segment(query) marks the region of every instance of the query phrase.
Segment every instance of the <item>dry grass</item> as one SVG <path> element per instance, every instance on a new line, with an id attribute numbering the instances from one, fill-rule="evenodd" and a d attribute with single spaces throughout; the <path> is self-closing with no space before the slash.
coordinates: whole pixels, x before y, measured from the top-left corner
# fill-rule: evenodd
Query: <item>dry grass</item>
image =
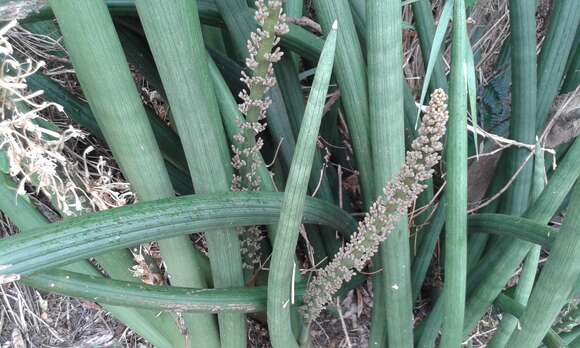
<path id="1" fill-rule="evenodd" d="M 370 329 L 370 325 L 372 306 L 372 286 L 369 281 L 365 285 L 351 291 L 340 300 L 340 307 L 329 305 L 327 309 L 314 321 L 311 327 L 312 341 L 315 347 L 364 347 L 368 346 L 368 337 Z"/>
<path id="2" fill-rule="evenodd" d="M 0 347 L 12 347 L 16 348 L 27 347 L 109 347 L 117 346 L 130 347 L 148 347 L 144 341 L 121 324 L 112 318 L 97 305 L 91 302 L 55 295 L 43 293 L 17 283 L 12 283 L 0 286 Z M 17 233 L 17 229 L 6 220 L 4 216 L 0 214 L 0 238 Z"/>

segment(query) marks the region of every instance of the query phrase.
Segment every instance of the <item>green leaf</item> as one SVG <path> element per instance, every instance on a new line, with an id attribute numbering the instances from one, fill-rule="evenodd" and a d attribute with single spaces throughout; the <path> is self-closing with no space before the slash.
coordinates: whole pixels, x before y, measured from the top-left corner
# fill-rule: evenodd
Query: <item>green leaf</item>
<path id="1" fill-rule="evenodd" d="M 175 345 L 167 340 L 172 334 L 175 342 L 183 339 L 182 335 L 177 331 L 177 327 L 170 322 L 174 319 L 167 313 L 160 316 L 156 313 L 129 308 L 104 305 L 103 308 L 112 315 L 151 343 L 159 347 L 170 348 Z M 50 225 L 48 221 L 29 200 L 28 196 L 16 196 L 14 183 L 8 175 L 0 173 L 0 211 L 14 224 L 18 227 L 23 236 L 32 230 Z M 66 266 L 67 270 L 90 275 L 98 275 L 103 280 L 102 274 L 96 270 L 88 260 L 83 260 Z M 107 254 L 107 259 L 112 260 L 117 268 L 124 268 L 119 266 L 125 263 L 124 254 L 122 250 Z M 107 273 L 116 275 L 120 273 L 114 269 L 100 264 Z M 22 280 L 27 285 L 29 280 L 34 281 L 35 275 Z M 138 280 L 130 275 L 134 282 Z"/>
<path id="2" fill-rule="evenodd" d="M 578 40 L 578 31 L 580 20 L 580 10 L 577 0 L 559 0 L 555 2 L 551 13 L 549 25 L 541 51 L 538 59 L 537 74 L 538 92 L 536 110 L 536 129 L 538 134 L 544 127 L 547 116 L 560 87 L 562 78 L 565 71 L 566 61 L 570 54 L 575 54 L 571 50 L 574 46 L 574 42 Z"/>
<path id="3" fill-rule="evenodd" d="M 268 281 L 268 325 L 273 346 L 278 347 L 297 347 L 296 341 L 292 333 L 290 311 L 293 300 L 291 294 L 292 281 L 295 277 L 294 273 L 297 266 L 294 262 L 294 255 L 299 235 L 298 231 L 304 214 L 306 196 L 309 178 L 316 149 L 316 145 L 325 102 L 333 66 L 337 37 L 336 21 L 326 40 L 322 53 L 309 97 L 297 142 L 296 151 L 291 165 L 276 235 L 270 266 L 270 273 Z"/>
<path id="4" fill-rule="evenodd" d="M 455 0 L 453 11 L 453 43 L 451 57 L 448 134 L 446 148 L 447 189 L 448 201 L 446 220 L 444 275 L 444 285 L 443 296 L 444 316 L 441 343 L 442 347 L 461 347 L 465 307 L 467 266 L 467 117 L 467 92 L 466 59 L 468 41 L 464 0 Z"/>
<path id="5" fill-rule="evenodd" d="M 229 148 L 221 120 L 217 101 L 209 75 L 206 50 L 203 40 L 196 1 L 178 0 L 166 3 L 152 0 L 137 0 L 136 4 L 140 19 L 142 24 L 173 113 L 173 118 L 182 143 L 196 193 L 205 193 L 226 192 L 230 190 L 232 175 Z M 214 285 L 218 287 L 244 286 L 239 237 L 228 228 L 217 231 L 212 231 L 206 235 Z M 229 347 L 246 347 L 246 319 L 242 314 L 226 313 L 218 315 L 221 345 Z M 188 267 L 179 268 L 182 274 L 172 275 L 172 284 L 182 286 L 196 286 L 187 281 Z M 193 318 L 189 321 L 190 331 L 192 326 L 199 332 L 204 331 L 196 323 L 197 319 Z M 180 259 L 174 258 L 173 263 L 179 265 Z"/>
<path id="6" fill-rule="evenodd" d="M 469 38 L 470 37 L 466 36 L 468 42 L 465 43 L 466 53 L 466 64 L 467 84 L 469 103 L 469 109 L 471 113 L 471 123 L 474 129 L 476 130 L 478 126 L 477 118 L 478 120 L 477 111 L 477 82 L 475 70 L 473 51 L 469 42 Z M 479 148 L 477 138 L 477 132 L 475 131 L 472 134 L 473 135 L 474 145 L 476 156 L 479 156 Z"/>
<path id="7" fill-rule="evenodd" d="M 542 246 L 549 250 L 558 231 L 551 227 L 545 226 L 526 218 L 519 217 L 511 215 L 499 214 L 479 214 L 468 217 L 468 227 L 471 232 L 489 233 L 516 238 L 531 242 Z"/>
<path id="8" fill-rule="evenodd" d="M 203 312 L 217 313 L 222 312 L 233 312 L 252 313 L 265 311 L 267 287 L 241 288 L 224 288 L 204 289 L 188 288 L 142 284 L 117 280 L 65 271 L 58 270 L 26 278 L 27 284 L 39 290 L 94 301 L 96 297 L 100 303 L 117 306 L 122 305 L 158 311 Z M 339 292 L 343 294 L 361 284 L 366 280 L 365 276 L 358 274 L 349 282 L 345 284 Z M 305 283 L 296 283 L 295 288 L 296 301 L 301 303 L 305 287 Z"/>
<path id="9" fill-rule="evenodd" d="M 514 295 L 515 300 L 523 305 L 527 304 L 528 300 L 535 282 L 541 251 L 541 245 L 535 245 L 529 252 L 524 263 Z M 539 197 L 545 186 L 545 173 L 544 152 L 539 142 L 537 142 L 534 157 L 534 167 L 533 180 L 530 199 L 533 203 Z M 508 315 L 502 319 L 499 327 L 489 345 L 490 348 L 496 347 L 504 347 L 514 330 L 516 330 L 518 322 L 516 318 Z"/>
<path id="10" fill-rule="evenodd" d="M 402 18 L 399 0 L 367 0 L 366 4 L 367 22 L 367 58 L 370 125 L 369 130 L 374 174 L 374 197 L 381 196 L 385 185 L 396 176 L 405 163 L 405 135 L 404 88 L 402 34 L 401 28 Z M 370 338 L 374 345 L 379 337 L 384 337 L 383 328 L 386 319 L 386 335 L 388 346 L 397 347 L 412 347 L 413 338 L 411 277 L 409 231 L 407 219 L 401 219 L 389 236 L 380 247 L 380 252 L 373 260 L 373 272 L 382 269 L 373 279 L 374 305 Z"/>
<path id="11" fill-rule="evenodd" d="M 428 88 L 432 73 L 438 61 L 438 59 L 445 36 L 448 27 L 453 14 L 453 8 L 454 0 L 446 1 L 441 14 L 433 40 L 429 56 L 429 58 L 423 81 L 419 103 L 422 105 L 428 92 Z M 416 128 L 419 120 L 420 110 L 419 108 L 415 127 Z"/>
<path id="12" fill-rule="evenodd" d="M 219 228 L 255 225 L 277 224 L 283 197 L 283 193 L 249 192 L 239 193 L 199 194 L 130 205 L 56 223 L 31 231 L 25 235 L 16 235 L 0 240 L 0 265 L 10 265 L 0 270 L 0 275 L 14 274 L 29 274 L 40 270 L 52 268 L 112 250 L 130 246 L 147 241 L 163 239 L 186 234 L 203 232 L 212 233 Z M 356 228 L 356 222 L 348 213 L 333 205 L 314 198 L 306 198 L 303 223 L 324 224 L 348 236 Z"/>
<path id="13" fill-rule="evenodd" d="M 504 294 L 500 294 L 494 303 L 502 311 L 514 317 L 517 321 L 519 317 L 521 317 L 526 308 L 526 307 L 517 301 Z M 554 331 L 550 329 L 549 331 L 543 339 L 544 342 L 548 348 L 560 348 L 565 346 L 565 344 L 561 338 Z"/>
<path id="14" fill-rule="evenodd" d="M 557 236 L 547 262 L 542 269 L 541 273 L 532 293 L 525 311 L 519 319 L 520 329 L 514 331 L 506 346 L 515 348 L 534 347 L 538 346 L 565 304 L 569 301 L 569 295 L 577 284 L 580 273 L 580 183 L 577 182 L 571 194 L 569 208 L 560 231 Z"/>
<path id="15" fill-rule="evenodd" d="M 434 22 L 432 6 L 430 0 L 419 0 L 412 3 L 413 18 L 420 43 L 423 62 L 431 63 L 429 59 L 432 49 L 436 28 Z M 443 67 L 441 54 L 437 54 L 437 60 L 434 64 L 432 76 L 429 85 L 432 91 L 437 88 L 441 88 L 447 91 L 448 87 L 447 79 Z"/>
<path id="16" fill-rule="evenodd" d="M 153 200 L 174 196 L 175 192 L 173 188 L 151 126 L 134 81 L 106 4 L 101 1 L 71 1 L 51 0 L 50 3 L 56 16 L 81 87 L 102 132 L 122 172 L 141 201 Z M 196 287 L 206 287 L 207 285 L 202 268 L 199 264 L 199 253 L 186 235 L 180 235 L 175 238 L 159 241 L 160 250 L 169 275 L 173 284 Z M 198 315 L 194 318 L 185 317 L 186 326 L 190 334 L 196 337 L 208 347 L 219 347 L 218 327 L 211 315 Z M 130 274 L 127 266 L 119 266 L 125 273 Z M 169 12 L 167 7 L 162 13 Z M 130 264 L 134 263 L 129 256 Z"/>
<path id="17" fill-rule="evenodd" d="M 329 32 L 335 20 L 339 20 L 340 30 L 338 39 L 334 69 L 341 92 L 341 101 L 344 108 L 346 120 L 353 147 L 355 159 L 359 173 L 359 180 L 362 188 L 363 204 L 366 209 L 371 205 L 375 197 L 373 188 L 374 182 L 373 178 L 372 157 L 369 138 L 369 119 L 366 65 L 362 52 L 361 45 L 358 38 L 348 0 L 334 0 L 332 1 L 314 1 L 313 5 L 323 30 Z"/>

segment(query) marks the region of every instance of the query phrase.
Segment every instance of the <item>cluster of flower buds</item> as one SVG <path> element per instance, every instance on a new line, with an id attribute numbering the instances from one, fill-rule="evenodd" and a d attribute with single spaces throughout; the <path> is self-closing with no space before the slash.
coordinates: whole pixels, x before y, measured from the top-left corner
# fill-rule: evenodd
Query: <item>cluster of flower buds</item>
<path id="1" fill-rule="evenodd" d="M 378 250 L 380 243 L 384 241 L 393 230 L 400 219 L 407 214 L 407 210 L 426 187 L 422 182 L 432 177 L 434 171 L 433 167 L 439 162 L 443 147 L 441 140 L 445 132 L 445 126 L 448 118 L 447 103 L 447 96 L 443 90 L 437 89 L 432 93 L 430 102 L 418 131 L 418 137 L 412 142 L 412 150 L 407 152 L 406 161 L 398 175 L 388 182 L 383 191 L 383 195 L 376 200 L 352 237 L 349 243 L 339 250 L 332 261 L 323 269 L 316 276 L 310 283 L 304 299 L 305 304 L 304 313 L 307 320 L 314 320 L 331 300 L 333 295 L 339 290 L 343 283 L 349 281 L 356 271 L 362 271 L 368 262 Z"/>
<path id="2" fill-rule="evenodd" d="M 233 155 L 231 165 L 237 171 L 232 181 L 232 191 L 260 191 L 261 181 L 256 171 L 261 163 L 260 152 L 264 142 L 258 135 L 267 128 L 265 120 L 267 111 L 272 102 L 267 92 L 276 85 L 274 70 L 274 64 L 280 60 L 283 54 L 279 48 L 280 36 L 288 32 L 285 16 L 282 12 L 282 2 L 275 0 L 268 1 L 258 0 L 256 4 L 256 11 L 255 18 L 259 27 L 251 36 L 247 43 L 247 48 L 249 55 L 246 60 L 246 65 L 251 72 L 251 77 L 243 71 L 241 80 L 247 87 L 239 93 L 239 97 L 244 102 L 238 106 L 245 119 L 238 119 L 239 133 L 234 136 L 232 148 Z M 260 254 L 259 249 L 262 232 L 258 226 L 241 229 L 242 250 L 245 267 L 251 269 L 260 262 Z"/>

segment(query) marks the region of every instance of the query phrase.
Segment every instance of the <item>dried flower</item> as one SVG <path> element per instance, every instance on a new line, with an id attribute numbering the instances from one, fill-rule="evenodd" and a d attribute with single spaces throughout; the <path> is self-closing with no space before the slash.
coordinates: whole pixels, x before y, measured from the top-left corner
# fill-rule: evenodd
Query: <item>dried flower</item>
<path id="1" fill-rule="evenodd" d="M 0 159 L 4 158 L 8 165 L 6 173 L 19 181 L 17 194 L 26 194 L 25 185 L 29 184 L 36 187 L 37 192 L 44 192 L 64 215 L 78 215 L 90 210 L 100 210 L 115 206 L 124 205 L 132 194 L 127 183 L 116 182 L 102 157 L 95 163 L 87 158 L 87 154 L 93 150 L 90 146 L 84 152 L 82 165 L 72 158 L 79 157 L 66 145 L 69 140 L 81 140 L 85 138 L 85 133 L 71 126 L 64 130 L 47 126 L 40 113 L 52 105 L 61 113 L 64 109 L 58 104 L 47 102 L 38 103 L 33 100 L 43 92 L 26 93 L 27 86 L 26 78 L 35 73 L 44 66 L 44 62 L 34 63 L 29 58 L 23 63 L 13 57 L 13 48 L 6 36 L 9 30 L 16 26 L 16 21 L 12 21 L 0 30 L 0 57 L 2 61 L 0 71 Z"/>
<path id="2" fill-rule="evenodd" d="M 448 116 L 446 100 L 447 96 L 443 90 L 437 89 L 432 93 L 430 102 L 418 132 L 418 137 L 412 142 L 412 151 L 407 151 L 406 162 L 396 177 L 389 181 L 383 190 L 383 195 L 376 200 L 352 237 L 349 243 L 338 251 L 331 263 L 321 270 L 310 283 L 304 299 L 305 303 L 304 314 L 309 321 L 315 319 L 340 288 L 343 282 L 349 281 L 354 274 L 354 270 L 362 271 L 366 264 L 378 250 L 380 243 L 386 239 L 395 226 L 399 219 L 407 214 L 407 210 L 426 186 L 420 182 L 430 178 L 434 173 L 433 167 L 438 163 L 443 146 L 440 140 L 444 134 Z"/>
<path id="3" fill-rule="evenodd" d="M 137 248 L 131 249 L 131 253 L 136 264 L 130 268 L 130 271 L 134 277 L 141 279 L 145 284 L 154 285 L 160 285 L 164 283 L 163 275 L 159 273 L 158 265 L 163 263 L 156 242 L 151 242 L 140 245 L 138 249 Z"/>
<path id="4" fill-rule="evenodd" d="M 251 36 L 247 43 L 247 49 L 250 55 L 246 60 L 246 65 L 252 73 L 251 76 L 242 71 L 242 80 L 247 88 L 241 91 L 239 96 L 243 101 L 239 108 L 246 120 L 238 119 L 238 125 L 240 132 L 234 136 L 232 148 L 233 155 L 231 163 L 236 172 L 232 181 L 232 191 L 260 191 L 261 181 L 256 171 L 261 163 L 260 151 L 263 145 L 263 140 L 257 135 L 266 129 L 266 113 L 272 102 L 267 93 L 276 83 L 273 65 L 280 60 L 283 54 L 279 47 L 275 47 L 280 41 L 279 36 L 288 32 L 288 27 L 285 22 L 285 16 L 282 12 L 282 1 L 271 0 L 266 4 L 264 0 L 259 0 L 255 3 L 257 8 L 255 18 L 258 23 L 259 27 Z M 261 229 L 256 226 L 240 229 L 242 244 L 242 250 L 245 268 L 252 269 L 260 262 L 260 242 L 263 237 Z"/>

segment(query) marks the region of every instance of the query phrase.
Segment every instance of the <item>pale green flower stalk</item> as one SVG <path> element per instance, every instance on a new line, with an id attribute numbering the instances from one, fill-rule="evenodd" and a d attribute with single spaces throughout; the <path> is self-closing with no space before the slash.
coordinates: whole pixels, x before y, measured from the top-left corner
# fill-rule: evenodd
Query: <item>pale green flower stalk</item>
<path id="1" fill-rule="evenodd" d="M 232 191 L 260 191 L 261 182 L 257 172 L 261 160 L 260 151 L 263 145 L 263 140 L 258 136 L 266 127 L 266 112 L 271 104 L 271 100 L 267 93 L 276 83 L 273 65 L 280 60 L 283 54 L 277 46 L 280 41 L 280 36 L 289 31 L 282 9 L 282 2 L 270 0 L 266 5 L 265 0 L 257 0 L 256 5 L 256 13 L 255 18 L 258 23 L 259 27 L 251 36 L 247 43 L 248 51 L 250 55 L 246 60 L 246 66 L 253 72 L 251 77 L 242 71 L 242 81 L 248 86 L 238 96 L 244 101 L 239 107 L 241 112 L 245 115 L 245 121 L 238 119 L 238 125 L 240 132 L 234 136 L 232 148 L 233 154 L 231 165 L 237 172 L 232 179 Z M 252 226 L 240 230 L 241 238 L 241 248 L 243 255 L 244 267 L 251 270 L 260 262 L 260 241 L 264 238 L 260 226 Z"/>
<path id="2" fill-rule="evenodd" d="M 434 171 L 433 167 L 439 162 L 443 146 L 440 141 L 445 132 L 445 125 L 448 118 L 447 103 L 447 97 L 443 89 L 437 89 L 432 93 L 430 102 L 418 131 L 419 136 L 412 142 L 412 151 L 407 152 L 405 163 L 398 175 L 388 182 L 383 190 L 384 194 L 375 201 L 347 245 L 340 249 L 333 259 L 310 283 L 304 298 L 305 305 L 304 312 L 307 320 L 314 320 L 331 300 L 343 283 L 349 281 L 354 274 L 354 270 L 361 272 L 367 263 L 378 250 L 380 243 L 386 239 L 400 218 L 406 216 L 408 209 L 423 190 L 428 186 L 421 183 L 431 178 Z"/>

